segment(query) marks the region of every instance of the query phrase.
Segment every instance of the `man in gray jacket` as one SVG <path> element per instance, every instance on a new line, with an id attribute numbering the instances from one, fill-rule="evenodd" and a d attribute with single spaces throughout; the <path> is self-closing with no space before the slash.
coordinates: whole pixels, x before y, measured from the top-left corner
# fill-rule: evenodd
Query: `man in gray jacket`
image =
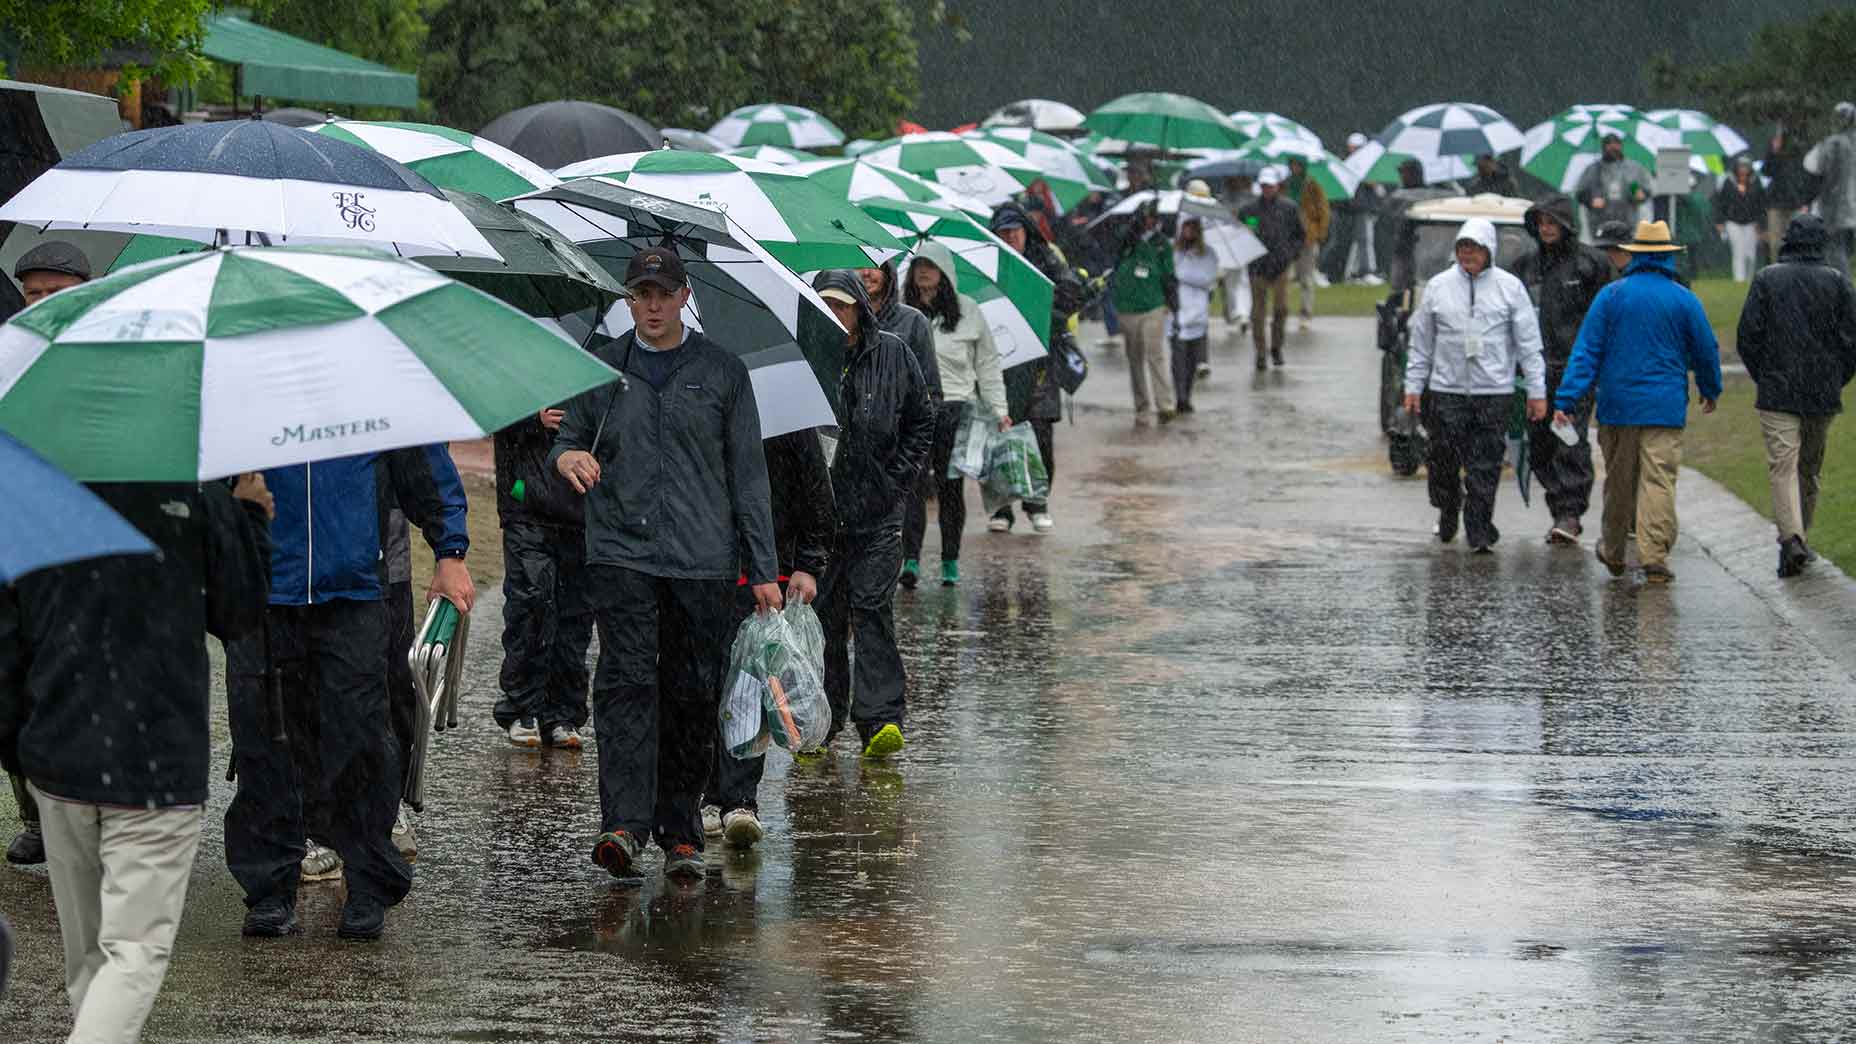
<path id="1" fill-rule="evenodd" d="M 689 292 L 684 266 L 672 250 L 652 246 L 633 255 L 625 277 L 635 329 L 594 353 L 628 378 L 575 398 L 562 419 L 550 462 L 586 501 L 586 593 L 594 613 L 601 649 L 593 686 L 593 710 L 598 742 L 602 826 L 591 858 L 615 877 L 629 877 L 647 837 L 664 849 L 666 875 L 699 881 L 704 871 L 699 800 L 713 754 L 716 712 L 733 626 L 732 599 L 743 572 L 760 612 L 781 608 L 769 485 L 757 408 L 747 368 L 741 360 L 680 321 Z"/>
<path id="2" fill-rule="evenodd" d="M 1493 224 L 1483 218 L 1464 223 L 1455 240 L 1457 264 L 1429 280 L 1410 324 L 1411 344 L 1405 384 L 1405 407 L 1414 413 L 1420 410 L 1424 392 L 1431 392 L 1423 414 L 1430 437 L 1427 464 L 1429 496 L 1439 513 L 1438 540 L 1449 543 L 1457 532 L 1459 511 L 1472 552 L 1488 553 L 1500 537 L 1491 517 L 1502 467 L 1517 368 L 1525 375 L 1527 419 L 1538 422 L 1547 415 L 1545 373 L 1541 336 L 1534 308 L 1522 280 L 1494 265 L 1498 241 Z"/>

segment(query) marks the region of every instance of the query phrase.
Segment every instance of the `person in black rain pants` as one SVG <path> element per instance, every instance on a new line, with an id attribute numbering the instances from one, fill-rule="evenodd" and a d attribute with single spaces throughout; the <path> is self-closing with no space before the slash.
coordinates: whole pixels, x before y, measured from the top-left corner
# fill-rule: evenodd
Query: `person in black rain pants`
<path id="1" fill-rule="evenodd" d="M 247 897 L 244 935 L 267 937 L 296 933 L 295 901 L 308 837 L 339 855 L 348 892 L 338 932 L 343 938 L 376 939 L 383 932 L 386 909 L 411 890 L 412 870 L 390 839 L 404 787 L 397 740 L 389 724 L 385 547 L 390 511 L 395 504 L 418 526 L 437 558 L 428 598 L 445 597 L 468 613 L 475 594 L 463 557 L 468 548 L 466 494 L 446 448 L 427 446 L 338 458 L 263 472 L 276 506 L 268 610 L 262 632 L 227 644 L 228 707 L 238 789 L 225 814 L 227 866 Z M 268 681 L 272 668 L 281 673 L 282 707 L 273 706 Z"/>
<path id="2" fill-rule="evenodd" d="M 783 595 L 788 602 L 811 603 L 817 598 L 819 578 L 824 575 L 836 524 L 828 467 L 815 429 L 805 429 L 766 439 L 764 448 L 772 498 L 772 515 Z M 738 759 L 729 755 L 718 735 L 714 763 L 705 792 L 703 819 L 705 835 L 723 835 L 731 847 L 747 849 L 763 837 L 763 827 L 758 818 L 757 791 L 764 771 L 765 757 Z M 737 626 L 755 612 L 758 604 L 744 574 L 737 582 L 733 618 Z"/>
<path id="3" fill-rule="evenodd" d="M 565 411 L 551 408 L 498 432 L 494 439 L 498 513 L 503 539 L 505 608 L 500 679 L 501 696 L 494 708 L 495 721 L 516 748 L 534 749 L 546 746 L 577 750 L 584 744 L 580 729 L 589 719 L 586 657 L 594 621 L 584 595 L 585 532 L 583 499 L 547 461 Z"/>
<path id="4" fill-rule="evenodd" d="M 879 328 L 861 281 L 849 270 L 819 272 L 813 284 L 846 330 L 846 364 L 838 387 L 840 437 L 830 476 L 840 525 L 819 599 L 826 640 L 825 685 L 832 704 L 834 737 L 848 719 L 856 724 L 865 757 L 884 757 L 902 749 L 907 677 L 895 639 L 893 603 L 902 557 L 902 522 L 908 495 L 929 454 L 934 435 L 935 412 L 924 375 L 904 342 Z M 857 649 L 855 685 L 851 680 L 847 642 L 854 635 Z"/>
<path id="5" fill-rule="evenodd" d="M 717 710 L 732 633 L 734 586 L 744 572 L 758 611 L 781 608 L 768 480 L 755 395 L 744 362 L 680 320 L 689 292 L 685 269 L 673 250 L 652 246 L 633 254 L 625 278 L 634 329 L 594 353 L 629 379 L 576 397 L 568 405 L 550 458 L 559 473 L 586 497 L 586 584 L 602 648 L 592 689 L 600 774 L 601 829 L 591 859 L 615 877 L 629 877 L 648 837 L 665 851 L 665 875 L 688 880 L 704 874 L 700 797 L 713 763 Z"/>

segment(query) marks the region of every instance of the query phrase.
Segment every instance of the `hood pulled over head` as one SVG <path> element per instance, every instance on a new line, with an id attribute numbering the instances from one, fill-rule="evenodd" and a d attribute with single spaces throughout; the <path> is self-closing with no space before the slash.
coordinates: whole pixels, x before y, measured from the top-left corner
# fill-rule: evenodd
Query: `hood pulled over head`
<path id="1" fill-rule="evenodd" d="M 867 345 L 873 343 L 880 332 L 875 313 L 862 280 L 855 271 L 847 269 L 831 269 L 818 272 L 812 282 L 812 288 L 822 294 L 828 290 L 847 292 L 855 301 L 859 310 L 860 340 Z"/>
<path id="2" fill-rule="evenodd" d="M 952 292 L 959 293 L 959 287 L 952 250 L 940 242 L 925 239 L 916 246 L 911 265 L 917 260 L 925 261 L 934 265 L 940 272 L 943 280 Z"/>
<path id="3" fill-rule="evenodd" d="M 1573 241 L 1578 233 L 1573 201 L 1566 195 L 1557 193 L 1545 197 L 1526 211 L 1523 220 L 1527 231 L 1538 243 L 1539 237 L 1538 230 L 1541 220 L 1551 220 L 1560 226 L 1564 234 L 1559 242 L 1563 244 Z"/>
<path id="4" fill-rule="evenodd" d="M 1822 218 L 1816 214 L 1804 213 L 1792 218 L 1784 234 L 1781 251 L 1781 260 L 1822 260 L 1828 240 L 1828 230 Z"/>
<path id="5" fill-rule="evenodd" d="M 1498 238 L 1494 225 L 1486 218 L 1473 218 L 1464 222 L 1453 239 L 1453 244 L 1468 240 L 1485 248 L 1489 254 L 1491 267 L 1495 264 L 1498 245 Z"/>

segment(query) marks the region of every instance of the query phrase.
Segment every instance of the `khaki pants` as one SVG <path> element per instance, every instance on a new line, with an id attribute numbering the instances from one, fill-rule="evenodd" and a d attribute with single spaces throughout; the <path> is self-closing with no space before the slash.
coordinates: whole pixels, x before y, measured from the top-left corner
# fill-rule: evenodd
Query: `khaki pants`
<path id="1" fill-rule="evenodd" d="M 1283 343 L 1288 307 L 1287 291 L 1289 273 L 1285 271 L 1273 278 L 1264 277 L 1252 272 L 1249 279 L 1252 298 L 1252 332 L 1256 355 L 1259 361 L 1263 360 L 1271 350 L 1280 351 Z"/>
<path id="2" fill-rule="evenodd" d="M 1793 535 L 1804 539 L 1811 526 L 1818 493 L 1828 431 L 1835 416 L 1806 416 L 1760 409 L 1759 414 L 1765 444 L 1775 523 L 1781 543 Z"/>
<path id="3" fill-rule="evenodd" d="M 201 832 L 203 809 L 195 808 L 147 810 L 95 805 L 52 798 L 33 787 L 43 826 L 49 873 L 64 947 L 66 989 L 76 1022 L 68 1042 L 132 1042 L 138 1039 L 165 977 Z"/>
<path id="4" fill-rule="evenodd" d="M 1600 426 L 1599 442 L 1606 464 L 1602 526 L 1598 553 L 1609 560 L 1622 561 L 1629 531 L 1635 526 L 1640 564 L 1647 568 L 1666 568 L 1666 559 L 1677 538 L 1676 487 L 1681 455 L 1682 428 L 1631 426 Z"/>
<path id="5" fill-rule="evenodd" d="M 1171 413 L 1175 410 L 1176 400 L 1171 374 L 1170 354 L 1167 342 L 1168 312 L 1162 308 L 1140 313 L 1120 314 L 1119 319 L 1125 344 L 1136 415 L 1146 414 L 1156 406 L 1162 412 Z M 1151 380 L 1152 397 L 1148 394 Z"/>
<path id="6" fill-rule="evenodd" d="M 1315 275 L 1318 269 L 1318 262 L 1322 246 L 1322 242 L 1307 240 L 1294 265 L 1295 276 L 1299 289 L 1299 314 L 1302 319 L 1312 318 L 1316 291 Z"/>

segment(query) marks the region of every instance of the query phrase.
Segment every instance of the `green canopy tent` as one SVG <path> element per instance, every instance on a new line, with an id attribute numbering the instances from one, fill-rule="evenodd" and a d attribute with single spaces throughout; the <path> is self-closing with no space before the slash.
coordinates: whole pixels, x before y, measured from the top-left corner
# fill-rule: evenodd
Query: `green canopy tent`
<path id="1" fill-rule="evenodd" d="M 417 77 L 260 25 L 232 13 L 209 16 L 201 51 L 206 57 L 235 66 L 234 96 L 269 97 L 354 105 L 414 108 L 418 103 Z"/>

